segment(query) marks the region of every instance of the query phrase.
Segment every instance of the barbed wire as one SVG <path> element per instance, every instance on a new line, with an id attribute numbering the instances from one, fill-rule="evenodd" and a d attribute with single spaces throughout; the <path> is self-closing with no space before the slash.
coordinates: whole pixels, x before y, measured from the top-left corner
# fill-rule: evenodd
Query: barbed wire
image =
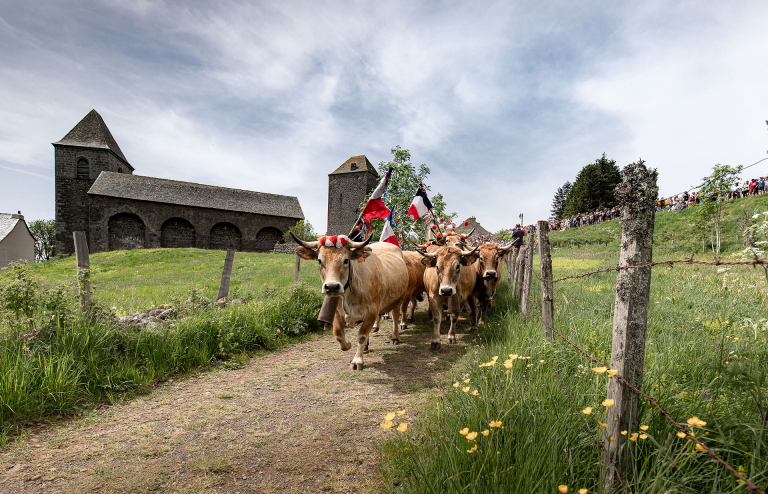
<path id="1" fill-rule="evenodd" d="M 670 414 L 663 409 L 654 398 L 648 395 L 627 381 L 623 376 L 617 374 L 612 377 L 619 379 L 622 382 L 629 388 L 648 401 L 671 423 L 697 444 L 706 450 L 709 456 L 719 462 L 728 470 L 748 486 L 748 491 L 758 494 L 764 494 L 766 492 L 741 474 L 706 445 L 700 441 L 692 434 L 673 419 Z M 604 363 L 594 357 L 571 341 L 551 325 L 547 324 L 543 317 L 539 316 L 543 325 L 547 328 L 555 333 L 564 341 L 573 347 L 592 361 L 603 367 L 607 367 Z M 527 297 L 530 304 L 532 303 L 531 298 Z"/>
<path id="2" fill-rule="evenodd" d="M 567 276 L 550 281 L 554 283 L 570 279 L 576 279 L 588 277 L 597 274 L 601 273 L 631 269 L 641 269 L 649 267 L 653 267 L 659 265 L 667 265 L 671 267 L 675 264 L 679 263 L 721 266 L 740 265 L 750 265 L 754 266 L 761 265 L 768 265 L 768 259 L 755 259 L 744 261 L 724 261 L 717 259 L 714 261 L 704 261 L 691 258 L 683 259 L 659 261 L 643 265 L 625 266 L 618 266 L 594 271 L 578 275 Z M 536 275 L 539 280 L 541 281 L 540 277 Z"/>

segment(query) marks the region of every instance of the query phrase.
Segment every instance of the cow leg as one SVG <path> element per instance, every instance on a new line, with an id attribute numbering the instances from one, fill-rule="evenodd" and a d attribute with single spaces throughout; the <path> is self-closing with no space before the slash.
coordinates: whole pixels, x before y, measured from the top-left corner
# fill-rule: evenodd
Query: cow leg
<path id="1" fill-rule="evenodd" d="M 334 317 L 333 326 L 333 331 L 334 335 L 339 343 L 342 351 L 347 351 L 351 348 L 351 344 L 346 341 L 345 332 L 345 317 L 342 306 L 341 302 L 338 306 L 337 311 Z"/>
<path id="2" fill-rule="evenodd" d="M 407 315 L 406 322 L 413 322 L 414 320 L 414 315 L 417 303 L 418 303 L 416 297 L 414 297 L 410 300 L 408 313 Z"/>
<path id="3" fill-rule="evenodd" d="M 455 333 L 455 328 L 457 325 L 459 314 L 449 314 L 450 324 L 448 335 L 448 344 L 457 344 Z"/>
<path id="4" fill-rule="evenodd" d="M 376 321 L 373 326 L 371 332 L 378 332 L 380 328 L 380 322 L 382 318 L 382 315 L 378 315 Z"/>
<path id="5" fill-rule="evenodd" d="M 472 325 L 470 331 L 473 331 L 478 329 L 479 320 L 480 316 L 480 312 L 479 305 L 477 300 L 474 296 L 470 295 L 468 298 L 468 302 L 470 309 L 471 314 L 470 316 L 472 320 Z"/>
<path id="6" fill-rule="evenodd" d="M 379 316 L 375 314 L 371 316 L 367 316 L 363 321 L 358 332 L 358 345 L 357 350 L 351 362 L 351 370 L 363 370 L 363 352 L 368 348 L 369 335 L 372 328 Z"/>
<path id="7" fill-rule="evenodd" d="M 397 306 L 392 310 L 392 314 L 393 328 L 391 342 L 395 345 L 400 344 L 399 335 L 399 330 L 405 329 L 406 325 L 404 322 L 405 316 L 405 312 L 400 313 L 404 305 L 407 309 L 408 299 L 407 299 L 398 306 Z"/>
<path id="8" fill-rule="evenodd" d="M 440 337 L 440 329 L 442 318 L 442 300 L 437 300 L 429 294 L 428 299 L 430 311 L 432 315 L 433 325 L 433 335 L 431 343 L 431 350 L 438 350 L 441 348 Z"/>

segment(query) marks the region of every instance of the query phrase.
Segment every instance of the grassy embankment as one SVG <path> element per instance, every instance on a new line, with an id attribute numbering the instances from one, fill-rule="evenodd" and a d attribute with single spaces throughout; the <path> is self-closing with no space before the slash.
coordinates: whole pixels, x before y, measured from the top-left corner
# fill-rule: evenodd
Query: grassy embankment
<path id="1" fill-rule="evenodd" d="M 600 492 L 599 448 L 582 426 L 601 438 L 600 420 L 605 420 L 607 375 L 591 371 L 595 364 L 556 337 L 551 342 L 544 338 L 536 304 L 533 318 L 523 319 L 506 285 L 502 285 L 493 311 L 480 335 L 485 343 L 466 356 L 446 385 L 444 398 L 428 410 L 403 434 L 398 432 L 382 446 L 383 476 L 394 492 L 558 492 L 558 486 L 568 486 L 568 492 Z M 768 340 L 764 273 L 761 268 L 737 267 L 727 270 L 710 266 L 680 265 L 653 269 L 643 389 L 652 396 L 681 424 L 695 415 L 708 424 L 693 432 L 720 455 L 759 486 L 768 483 L 766 447 Z M 704 453 L 697 452 L 690 440 L 677 438 L 676 431 L 645 399 L 640 401 L 640 423 L 649 428 L 631 444 L 635 472 L 625 492 L 662 493 L 743 492 L 744 486 Z M 612 318 L 616 272 L 555 284 L 557 329 L 602 362 L 610 362 Z M 616 265 L 618 258 L 619 221 L 614 221 L 552 236 L 556 245 L 579 238 L 585 246 L 553 250 L 555 278 Z M 686 239 L 690 212 L 657 215 L 655 260 L 690 256 Z M 768 210 L 768 196 L 730 203 L 726 216 L 732 219 L 738 210 Z M 725 224 L 724 252 L 740 251 L 732 225 Z"/>
<path id="2" fill-rule="evenodd" d="M 293 285 L 293 255 L 237 253 L 232 276 L 231 297 L 244 297 L 245 303 L 223 309 L 185 303 L 201 296 L 215 298 L 225 253 L 192 249 L 144 250 L 98 254 L 92 257 L 95 308 L 87 315 L 81 314 L 76 300 L 73 257 L 16 270 L 0 271 L 0 282 L 9 287 L 15 277 L 24 277 L 15 293 L 27 297 L 31 308 L 31 319 L 10 310 L 3 311 L 0 323 L 0 445 L 25 423 L 73 413 L 97 403 L 114 402 L 148 390 L 157 382 L 177 374 L 208 366 L 219 359 L 236 366 L 249 351 L 272 349 L 321 328 L 315 319 L 322 300 L 316 285 L 318 276 L 314 265 L 306 266 L 301 278 L 312 282 Z M 117 315 L 169 303 L 176 312 L 176 317 L 152 330 L 127 328 L 116 321 Z M 169 281 L 171 285 L 150 284 Z"/>

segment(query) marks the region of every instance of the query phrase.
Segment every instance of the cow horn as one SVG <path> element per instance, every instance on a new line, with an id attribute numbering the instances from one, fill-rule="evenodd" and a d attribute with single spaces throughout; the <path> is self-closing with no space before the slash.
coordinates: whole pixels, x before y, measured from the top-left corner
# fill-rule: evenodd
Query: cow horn
<path id="1" fill-rule="evenodd" d="M 466 237 L 469 237 L 474 233 L 475 229 L 476 228 L 472 228 L 472 230 L 470 230 L 470 232 L 466 234 Z"/>
<path id="2" fill-rule="evenodd" d="M 477 250 L 479 247 L 479 245 L 477 245 L 470 251 L 466 251 L 462 250 L 461 253 L 462 257 L 473 255 Z"/>
<path id="3" fill-rule="evenodd" d="M 505 247 L 500 247 L 499 250 L 506 253 L 510 252 L 511 249 L 513 245 L 513 243 L 511 243 Z"/>
<path id="4" fill-rule="evenodd" d="M 309 242 L 303 241 L 299 239 L 291 232 L 289 232 L 291 236 L 297 244 L 298 244 L 308 249 L 317 249 L 319 246 L 319 241 Z"/>
<path id="5" fill-rule="evenodd" d="M 436 252 L 431 252 L 433 253 L 428 252 L 416 251 L 424 257 L 429 259 L 433 259 L 436 258 L 437 254 Z"/>
<path id="6" fill-rule="evenodd" d="M 370 235 L 367 239 L 361 242 L 357 242 L 350 240 L 347 241 L 347 243 L 351 249 L 357 249 L 365 247 L 371 241 L 372 235 Z"/>

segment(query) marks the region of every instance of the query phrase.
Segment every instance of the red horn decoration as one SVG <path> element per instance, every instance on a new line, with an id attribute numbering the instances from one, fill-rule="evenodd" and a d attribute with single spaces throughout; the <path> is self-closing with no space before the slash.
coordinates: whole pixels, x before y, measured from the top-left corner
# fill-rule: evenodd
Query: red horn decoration
<path id="1" fill-rule="evenodd" d="M 432 230 L 436 230 L 437 229 L 437 225 L 432 225 L 431 228 Z"/>
<path id="2" fill-rule="evenodd" d="M 436 235 L 436 238 L 441 239 L 442 237 L 442 235 L 439 231 Z"/>
<path id="3" fill-rule="evenodd" d="M 444 223 L 444 218 L 439 218 L 439 222 L 442 223 Z"/>
<path id="4" fill-rule="evenodd" d="M 320 245 L 325 245 L 326 239 L 326 237 L 324 236 L 319 239 Z"/>
<path id="5" fill-rule="evenodd" d="M 464 225 L 465 227 L 469 225 L 469 222 L 468 221 L 464 221 Z"/>

